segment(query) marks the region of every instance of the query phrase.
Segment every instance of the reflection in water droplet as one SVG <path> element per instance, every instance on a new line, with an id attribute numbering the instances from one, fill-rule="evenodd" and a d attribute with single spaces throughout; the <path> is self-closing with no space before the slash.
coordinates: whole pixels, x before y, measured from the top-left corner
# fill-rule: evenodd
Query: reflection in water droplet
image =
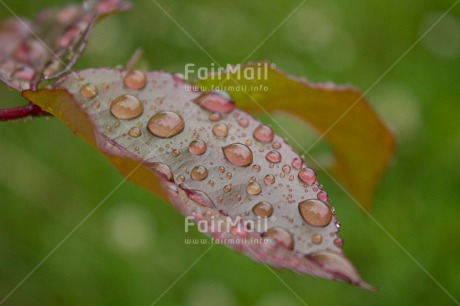
<path id="1" fill-rule="evenodd" d="M 146 76 L 143 72 L 138 70 L 136 70 L 128 72 L 124 79 L 124 82 L 125 86 L 131 89 L 135 90 L 139 90 L 145 87 L 147 80 Z"/>
<path id="2" fill-rule="evenodd" d="M 254 172 L 260 172 L 261 168 L 259 165 L 253 165 L 252 170 Z"/>
<path id="3" fill-rule="evenodd" d="M 142 134 L 141 129 L 138 127 L 131 127 L 128 133 L 130 136 L 136 138 L 141 136 Z"/>
<path id="4" fill-rule="evenodd" d="M 267 232 L 265 232 L 263 236 L 269 238 L 273 239 L 278 245 L 287 249 L 292 250 L 294 247 L 294 240 L 291 233 L 287 230 L 283 228 L 279 227 L 272 227 L 274 228 L 270 228 Z"/>
<path id="5" fill-rule="evenodd" d="M 328 205 L 321 201 L 317 200 L 309 200 L 300 202 L 298 207 L 301 215 L 304 220 L 309 224 L 316 227 L 322 227 L 326 226 L 331 222 L 332 218 L 332 212 L 328 206 Z"/>
<path id="6" fill-rule="evenodd" d="M 314 244 L 321 244 L 322 242 L 322 235 L 321 235 L 317 233 L 315 233 L 312 237 L 312 239 L 311 239 Z"/>
<path id="7" fill-rule="evenodd" d="M 227 137 L 229 132 L 227 124 L 219 123 L 214 125 L 212 130 L 214 134 L 215 135 L 219 137 Z"/>
<path id="8" fill-rule="evenodd" d="M 273 175 L 269 174 L 270 175 L 266 175 L 264 179 L 264 182 L 268 185 L 274 184 L 275 180 L 275 177 Z"/>
<path id="9" fill-rule="evenodd" d="M 208 171 L 204 166 L 200 165 L 195 167 L 194 167 L 191 172 L 191 178 L 195 180 L 199 180 L 200 181 L 205 179 L 208 175 Z"/>
<path id="10" fill-rule="evenodd" d="M 238 166 L 243 167 L 249 166 L 252 163 L 253 159 L 253 154 L 251 150 L 245 145 L 238 143 L 236 143 L 222 148 L 225 157 L 228 161 L 234 165 Z"/>
<path id="11" fill-rule="evenodd" d="M 301 169 L 303 165 L 303 162 L 301 158 L 299 157 L 297 157 L 293 159 L 291 163 L 292 166 L 297 169 Z"/>
<path id="12" fill-rule="evenodd" d="M 222 113 L 227 113 L 232 111 L 236 107 L 232 98 L 227 92 L 219 90 L 217 90 L 202 93 L 199 97 L 193 101 L 203 108 L 210 111 Z"/>
<path id="13" fill-rule="evenodd" d="M 231 185 L 228 185 L 224 186 L 224 190 L 223 188 L 224 192 L 226 192 L 227 193 L 231 191 L 232 187 Z"/>
<path id="14" fill-rule="evenodd" d="M 272 150 L 274 151 L 271 151 L 266 154 L 266 158 L 269 162 L 273 163 L 277 163 L 281 162 L 282 158 L 280 153 L 278 151 Z"/>
<path id="15" fill-rule="evenodd" d="M 323 191 L 319 192 L 317 195 L 318 199 L 324 202 L 327 202 L 328 198 L 328 196 L 327 192 Z"/>
<path id="16" fill-rule="evenodd" d="M 307 184 L 311 185 L 315 183 L 317 179 L 316 174 L 314 170 L 310 168 L 304 168 L 299 171 L 298 176 L 301 181 Z"/>
<path id="17" fill-rule="evenodd" d="M 272 148 L 277 150 L 278 149 L 282 148 L 281 147 L 281 143 L 278 141 L 274 141 L 272 144 Z"/>
<path id="18" fill-rule="evenodd" d="M 84 84 L 80 89 L 80 93 L 83 94 L 81 95 L 87 99 L 91 99 L 95 97 L 98 93 L 98 89 L 95 84 L 90 83 L 86 83 L 88 84 Z"/>
<path id="19" fill-rule="evenodd" d="M 245 128 L 248 127 L 249 123 L 248 119 L 244 118 L 239 118 L 238 121 L 238 123 L 240 126 Z"/>
<path id="20" fill-rule="evenodd" d="M 253 195 L 257 195 L 261 193 L 262 189 L 262 188 L 259 183 L 253 182 L 249 184 L 248 183 L 246 190 L 248 194 Z"/>
<path id="21" fill-rule="evenodd" d="M 266 202 L 260 202 L 254 206 L 252 210 L 253 210 L 254 214 L 261 217 L 270 217 L 273 213 L 274 210 L 272 205 L 270 203 Z"/>
<path id="22" fill-rule="evenodd" d="M 200 155 L 205 153 L 207 149 L 207 146 L 205 142 L 201 140 L 193 140 L 189 145 L 188 150 L 189 148 L 189 152 L 195 155 Z"/>
<path id="23" fill-rule="evenodd" d="M 283 165 L 282 170 L 284 171 L 282 172 L 289 173 L 290 173 L 291 169 L 292 168 L 288 165 Z"/>
<path id="24" fill-rule="evenodd" d="M 151 163 L 150 166 L 151 170 L 152 169 L 160 175 L 160 176 L 169 181 L 172 182 L 174 181 L 173 177 L 173 173 L 171 169 L 168 165 L 161 163 Z"/>
<path id="25" fill-rule="evenodd" d="M 150 132 L 155 136 L 162 138 L 169 138 L 174 136 L 180 133 L 184 129 L 185 125 L 183 118 L 179 114 L 169 111 L 163 111 L 157 113 L 151 117 L 148 123 L 147 127 Z"/>
<path id="26" fill-rule="evenodd" d="M 274 134 L 272 130 L 269 126 L 264 125 L 260 125 L 255 129 L 253 134 L 254 138 L 261 142 L 267 143 L 273 141 L 274 135 Z"/>
<path id="27" fill-rule="evenodd" d="M 111 103 L 110 110 L 113 116 L 119 119 L 126 120 L 133 119 L 139 117 L 143 112 L 143 107 L 141 102 L 135 97 L 131 95 L 122 95 L 115 99 Z"/>

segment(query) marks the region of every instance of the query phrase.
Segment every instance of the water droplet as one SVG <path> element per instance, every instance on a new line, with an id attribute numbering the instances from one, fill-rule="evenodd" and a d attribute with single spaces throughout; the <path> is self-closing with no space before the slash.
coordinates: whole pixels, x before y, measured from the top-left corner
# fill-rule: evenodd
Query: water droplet
<path id="1" fill-rule="evenodd" d="M 214 125 L 212 130 L 214 134 L 215 135 L 219 137 L 227 137 L 229 132 L 227 124 L 219 123 Z"/>
<path id="2" fill-rule="evenodd" d="M 332 218 L 332 213 L 327 204 L 321 201 L 317 200 L 308 200 L 299 203 L 299 211 L 303 219 L 309 224 L 316 227 L 322 227 L 327 226 L 331 222 Z"/>
<path id="3" fill-rule="evenodd" d="M 151 117 L 148 123 L 147 127 L 150 132 L 155 136 L 162 138 L 169 138 L 174 136 L 180 133 L 184 129 L 185 125 L 183 118 L 179 114 L 169 111 L 164 111 L 157 113 Z"/>
<path id="4" fill-rule="evenodd" d="M 225 168 L 221 166 L 218 168 L 218 170 L 220 173 L 224 173 L 225 172 Z"/>
<path id="5" fill-rule="evenodd" d="M 292 166 L 297 169 L 301 169 L 303 165 L 303 162 L 301 158 L 299 157 L 297 157 L 293 159 L 291 163 Z"/>
<path id="6" fill-rule="evenodd" d="M 208 171 L 204 166 L 200 165 L 195 167 L 194 167 L 191 172 L 191 178 L 195 180 L 199 180 L 200 181 L 205 179 L 208 175 Z"/>
<path id="7" fill-rule="evenodd" d="M 210 186 L 214 186 L 215 182 L 214 184 L 214 181 L 210 180 L 209 182 L 208 180 L 208 185 Z"/>
<path id="8" fill-rule="evenodd" d="M 247 146 L 251 146 L 252 145 L 252 141 L 250 140 L 246 140 L 245 143 Z"/>
<path id="9" fill-rule="evenodd" d="M 224 190 L 223 188 L 224 192 L 226 192 L 227 193 L 231 191 L 232 188 L 231 185 L 228 185 L 224 186 Z"/>
<path id="10" fill-rule="evenodd" d="M 310 168 L 304 168 L 299 171 L 298 176 L 301 181 L 309 185 L 311 185 L 315 183 L 317 179 L 316 174 L 314 170 Z"/>
<path id="11" fill-rule="evenodd" d="M 217 200 L 219 203 L 222 203 L 223 199 L 222 197 L 218 197 Z"/>
<path id="12" fill-rule="evenodd" d="M 171 169 L 168 165 L 161 163 L 153 163 L 150 165 L 151 169 L 152 169 L 160 175 L 160 176 L 169 181 L 172 182 L 174 181 L 173 177 L 173 173 Z"/>
<path id="13" fill-rule="evenodd" d="M 264 125 L 260 125 L 255 129 L 253 134 L 254 138 L 261 142 L 267 143 L 273 141 L 274 135 L 274 134 L 272 130 L 269 126 Z"/>
<path id="14" fill-rule="evenodd" d="M 274 141 L 272 144 L 272 148 L 277 150 L 281 148 L 281 143 L 278 141 Z"/>
<path id="15" fill-rule="evenodd" d="M 248 194 L 253 195 L 257 195 L 261 193 L 262 189 L 262 188 L 259 183 L 254 182 L 250 182 L 252 183 L 248 184 L 246 190 Z"/>
<path id="16" fill-rule="evenodd" d="M 273 213 L 274 210 L 272 205 L 270 203 L 266 202 L 260 202 L 254 206 L 252 210 L 257 216 L 264 217 L 270 217 Z"/>
<path id="17" fill-rule="evenodd" d="M 282 168 L 283 172 L 288 173 L 290 173 L 291 169 L 291 168 L 290 166 L 286 164 L 285 166 L 284 164 Z"/>
<path id="18" fill-rule="evenodd" d="M 174 157 L 178 157 L 181 153 L 181 151 L 177 149 L 173 149 L 171 153 L 172 156 Z"/>
<path id="19" fill-rule="evenodd" d="M 222 117 L 221 113 L 215 112 L 211 113 L 209 116 L 209 120 L 214 121 L 219 121 L 223 118 Z"/>
<path id="20" fill-rule="evenodd" d="M 253 161 L 253 154 L 251 150 L 245 145 L 237 143 L 227 146 L 222 148 L 225 158 L 231 163 L 237 166 L 244 167 L 249 166 Z"/>
<path id="21" fill-rule="evenodd" d="M 128 72 L 124 79 L 124 82 L 125 86 L 131 89 L 135 90 L 139 90 L 145 87 L 147 80 L 146 76 L 143 72 L 138 70 L 136 70 Z"/>
<path id="22" fill-rule="evenodd" d="M 258 165 L 253 165 L 252 170 L 254 172 L 259 172 L 261 169 L 262 168 Z"/>
<path id="23" fill-rule="evenodd" d="M 141 102 L 135 97 L 131 95 L 122 95 L 115 99 L 111 103 L 110 110 L 113 116 L 119 119 L 127 120 L 136 118 L 140 116 L 143 112 L 143 107 Z"/>
<path id="24" fill-rule="evenodd" d="M 294 240 L 291 233 L 287 230 L 283 228 L 279 227 L 272 227 L 274 228 L 270 228 L 267 232 L 265 232 L 263 236 L 266 237 L 273 239 L 277 244 L 287 249 L 292 250 L 293 250 L 294 246 Z"/>
<path id="25" fill-rule="evenodd" d="M 273 175 L 269 174 L 270 175 L 266 175 L 264 179 L 264 182 L 268 185 L 274 184 L 275 182 L 275 177 Z"/>
<path id="26" fill-rule="evenodd" d="M 314 244 L 321 244 L 322 242 L 322 235 L 321 235 L 317 233 L 315 233 L 312 237 L 312 239 L 311 239 Z"/>
<path id="27" fill-rule="evenodd" d="M 274 151 L 271 151 L 266 154 L 266 158 L 269 162 L 273 163 L 277 163 L 281 162 L 282 158 L 280 153 L 278 151 L 272 150 Z"/>
<path id="28" fill-rule="evenodd" d="M 80 89 L 80 92 L 84 98 L 89 99 L 91 99 L 95 97 L 98 93 L 98 89 L 95 85 L 91 83 L 86 83 L 88 84 L 84 84 Z"/>
<path id="29" fill-rule="evenodd" d="M 195 155 L 200 155 L 205 153 L 207 149 L 207 145 L 204 141 L 200 140 L 193 140 L 189 145 L 188 150 L 189 148 L 189 152 Z"/>
<path id="30" fill-rule="evenodd" d="M 138 127 L 131 127 L 128 133 L 130 136 L 136 138 L 141 136 L 142 134 L 141 129 Z"/>
<path id="31" fill-rule="evenodd" d="M 177 177 L 177 181 L 180 182 L 184 182 L 185 181 L 185 177 L 182 175 L 180 175 Z"/>
<path id="32" fill-rule="evenodd" d="M 233 178 L 232 177 L 232 173 L 230 172 L 229 172 L 226 174 L 226 178 L 229 179 Z"/>
<path id="33" fill-rule="evenodd" d="M 249 123 L 248 119 L 244 118 L 240 118 L 238 119 L 238 123 L 241 127 L 245 128 L 248 127 Z"/>
<path id="34" fill-rule="evenodd" d="M 107 133 L 111 131 L 112 129 L 110 125 L 106 125 L 105 128 L 105 130 Z"/>
<path id="35" fill-rule="evenodd" d="M 328 200 L 328 196 L 327 192 L 323 191 L 319 192 L 317 195 L 318 199 L 324 202 L 326 202 Z"/>
<path id="36" fill-rule="evenodd" d="M 211 91 L 202 93 L 199 97 L 193 101 L 198 104 L 203 108 L 210 111 L 222 113 L 227 113 L 232 111 L 236 107 L 232 98 L 227 92 L 218 90 Z"/>
<path id="37" fill-rule="evenodd" d="M 339 247 L 342 247 L 344 243 L 342 239 L 341 238 L 337 238 L 334 240 L 334 244 Z"/>

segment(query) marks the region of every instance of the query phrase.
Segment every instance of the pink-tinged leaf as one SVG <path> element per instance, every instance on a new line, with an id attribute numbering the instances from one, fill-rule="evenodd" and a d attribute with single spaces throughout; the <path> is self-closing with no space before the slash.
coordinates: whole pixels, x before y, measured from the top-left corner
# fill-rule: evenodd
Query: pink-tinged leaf
<path id="1" fill-rule="evenodd" d="M 244 66 L 239 70 L 219 77 L 215 75 L 205 80 L 198 81 L 198 85 L 210 88 L 217 86 L 224 88 L 239 87 L 248 89 L 248 91 L 236 91 L 234 97 L 238 102 L 238 106 L 242 109 L 252 113 L 275 112 L 286 112 L 300 119 L 314 128 L 331 146 L 335 159 L 330 171 L 357 199 L 366 209 L 371 210 L 374 192 L 380 180 L 394 155 L 395 147 L 395 139 L 388 127 L 384 124 L 372 108 L 366 98 L 357 90 L 350 86 L 338 86 L 331 84 L 312 84 L 303 79 L 296 78 L 276 69 L 271 69 L 269 63 L 259 63 Z M 254 78 L 243 78 L 244 75 L 260 77 Z M 265 88 L 269 90 L 259 90 Z"/>
<path id="2" fill-rule="evenodd" d="M 105 16 L 112 13 L 129 9 L 130 4 L 123 0 L 102 0 L 98 1 L 90 1 L 81 6 L 75 5 L 70 5 L 60 9 L 45 10 L 39 13 L 33 22 L 22 19 L 10 19 L 0 23 L 0 79 L 11 87 L 19 90 L 36 89 L 41 82 L 59 77 L 70 69 L 76 62 L 86 46 L 90 32 L 96 21 Z"/>
<path id="3" fill-rule="evenodd" d="M 234 107 L 239 105 L 225 92 L 204 93 L 187 91 L 188 86 L 178 77 L 162 72 L 123 71 L 100 69 L 81 71 L 62 78 L 55 85 L 55 89 L 23 92 L 24 97 L 61 119 L 78 135 L 94 145 L 130 180 L 169 201 L 181 213 L 206 227 L 208 235 L 256 260 L 273 266 L 328 279 L 345 281 L 367 289 L 375 289 L 362 280 L 340 247 L 342 242 L 337 236 L 336 215 L 314 173 L 283 139 L 246 113 Z"/>

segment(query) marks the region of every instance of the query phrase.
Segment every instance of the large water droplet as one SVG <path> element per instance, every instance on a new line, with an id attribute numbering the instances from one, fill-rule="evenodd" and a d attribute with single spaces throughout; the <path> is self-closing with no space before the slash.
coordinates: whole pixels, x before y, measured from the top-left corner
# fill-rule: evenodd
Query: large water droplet
<path id="1" fill-rule="evenodd" d="M 328 205 L 321 201 L 311 199 L 313 200 L 307 200 L 299 203 L 299 211 L 303 219 L 309 224 L 316 227 L 322 227 L 326 226 L 331 222 L 332 218 L 332 212 L 328 206 Z"/>
<path id="2" fill-rule="evenodd" d="M 143 107 L 141 102 L 135 97 L 131 95 L 122 95 L 115 99 L 111 102 L 110 111 L 116 118 L 126 120 L 133 119 L 139 117 L 143 112 Z"/>
<path id="3" fill-rule="evenodd" d="M 294 240 L 291 233 L 287 230 L 283 228 L 279 227 L 272 227 L 274 228 L 270 228 L 267 232 L 265 232 L 263 236 L 266 237 L 273 239 L 277 244 L 287 249 L 292 250 L 294 247 Z"/>
<path id="4" fill-rule="evenodd" d="M 91 83 L 86 83 L 88 84 L 84 84 L 80 89 L 80 92 L 84 98 L 88 99 L 92 99 L 93 98 L 98 94 L 98 90 L 97 86 Z"/>
<path id="5" fill-rule="evenodd" d="M 251 150 L 245 145 L 238 143 L 236 143 L 222 148 L 225 158 L 231 163 L 237 166 L 244 167 L 248 166 L 252 163 L 253 159 L 253 154 Z"/>
<path id="6" fill-rule="evenodd" d="M 173 177 L 173 173 L 171 169 L 168 165 L 161 163 L 151 163 L 150 166 L 151 170 L 152 169 L 160 175 L 160 176 L 169 181 L 172 182 L 174 181 Z"/>
<path id="7" fill-rule="evenodd" d="M 203 108 L 207 110 L 215 112 L 226 113 L 231 111 L 236 107 L 232 98 L 227 92 L 218 90 L 213 91 L 205 92 L 193 101 L 198 104 Z"/>
<path id="8" fill-rule="evenodd" d="M 150 132 L 154 135 L 161 138 L 167 138 L 172 137 L 180 133 L 184 129 L 185 125 L 183 118 L 179 114 L 169 111 L 162 111 L 152 116 L 148 123 L 147 127 Z"/>
<path id="9" fill-rule="evenodd" d="M 272 130 L 269 126 L 264 125 L 260 125 L 255 129 L 253 134 L 254 138 L 261 142 L 267 143 L 273 141 L 274 135 L 274 134 Z"/>
<path id="10" fill-rule="evenodd" d="M 190 153 L 191 153 L 195 155 L 200 155 L 205 153 L 207 149 L 207 146 L 205 142 L 201 140 L 195 140 L 190 143 L 188 148 Z"/>
<path id="11" fill-rule="evenodd" d="M 253 210 L 254 214 L 261 217 L 270 217 L 273 213 L 274 210 L 272 205 L 270 203 L 266 202 L 260 202 L 254 206 L 252 210 Z"/>
<path id="12" fill-rule="evenodd" d="M 138 70 L 136 70 L 128 72 L 124 79 L 124 82 L 125 86 L 131 89 L 135 90 L 139 90 L 145 87 L 147 80 L 146 76 L 143 72 Z"/>
<path id="13" fill-rule="evenodd" d="M 314 170 L 310 168 L 304 168 L 299 171 L 298 176 L 301 181 L 307 184 L 311 185 L 315 183 L 317 179 L 316 174 Z"/>
<path id="14" fill-rule="evenodd" d="M 200 165 L 195 167 L 194 167 L 191 172 L 191 178 L 195 180 L 199 180 L 200 181 L 205 179 L 208 175 L 208 171 L 204 166 Z"/>
<path id="15" fill-rule="evenodd" d="M 219 123 L 214 125 L 212 130 L 214 134 L 215 135 L 219 137 L 227 137 L 229 132 L 227 124 Z"/>
<path id="16" fill-rule="evenodd" d="M 261 193 L 262 192 L 262 188 L 259 183 L 254 182 L 252 182 L 248 184 L 246 189 L 248 194 L 253 195 L 257 195 Z"/>
<path id="17" fill-rule="evenodd" d="M 272 150 L 274 151 L 271 151 L 266 154 L 266 158 L 269 162 L 273 163 L 277 163 L 281 162 L 282 158 L 280 153 L 278 151 Z"/>

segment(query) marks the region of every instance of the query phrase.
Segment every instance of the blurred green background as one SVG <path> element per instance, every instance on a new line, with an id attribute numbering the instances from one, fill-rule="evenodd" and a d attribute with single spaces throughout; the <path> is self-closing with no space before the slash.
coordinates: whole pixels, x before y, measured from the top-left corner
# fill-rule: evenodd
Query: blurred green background
<path id="1" fill-rule="evenodd" d="M 376 195 L 372 216 L 452 295 L 460 301 L 460 221 L 460 123 L 460 4 L 449 13 L 419 42 L 419 37 L 455 2 L 446 0 L 406 1 L 307 1 L 250 57 L 249 61 L 269 60 L 285 71 L 318 82 L 350 83 L 365 91 L 414 43 L 419 43 L 367 94 L 375 108 L 399 137 L 397 154 Z M 186 245 L 183 238 L 202 237 L 196 232 L 185 234 L 183 217 L 154 196 L 129 183 L 125 183 L 23 283 L 3 305 L 150 305 L 207 249 L 206 245 Z M 0 301 L 84 218 L 124 179 L 102 156 L 78 138 L 56 119 L 35 119 L 29 122 L 0 123 Z M 319 177 L 331 196 L 341 222 L 345 250 L 366 280 L 382 289 L 378 292 L 368 292 L 346 284 L 322 280 L 286 271 L 276 274 L 309 305 L 452 305 L 456 303 L 389 236 L 356 206 L 325 174 L 320 172 Z M 182 73 L 186 63 L 211 67 L 211 60 L 152 0 L 135 1 L 133 11 L 106 20 L 96 28 L 78 68 L 115 66 L 126 63 L 136 48 L 142 46 L 151 69 Z M 161 5 L 220 63 L 238 64 L 288 16 L 301 1 L 162 1 Z M 162 297 L 157 305 L 258 305 L 303 305 L 288 288 L 264 266 L 221 246 L 215 246 Z M 58 1 L 4 0 L 16 14 L 31 17 L 46 5 L 59 5 Z M 17 93 L 7 91 L 3 85 L 0 92 L 2 106 L 23 104 Z M 291 128 L 292 134 L 305 147 L 313 141 L 311 134 Z M 328 157 L 319 146 L 312 153 L 327 164 Z M 0 4 L 0 18 L 5 19 L 12 15 Z"/>

